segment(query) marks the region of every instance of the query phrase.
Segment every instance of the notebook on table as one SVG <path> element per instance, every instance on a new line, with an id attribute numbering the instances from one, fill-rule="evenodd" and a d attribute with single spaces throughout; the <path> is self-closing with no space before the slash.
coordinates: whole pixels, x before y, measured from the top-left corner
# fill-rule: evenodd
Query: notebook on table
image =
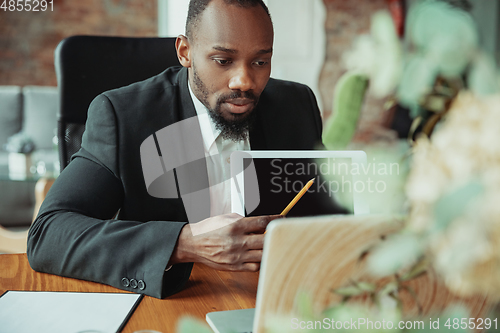
<path id="1" fill-rule="evenodd" d="M 130 317 L 143 298 L 143 294 L 121 293 L 62 292 L 26 291 L 6 291 L 0 298 L 0 333 L 30 333 L 34 332 L 41 333 L 66 332 L 100 332 L 104 333 L 121 332 Z"/>

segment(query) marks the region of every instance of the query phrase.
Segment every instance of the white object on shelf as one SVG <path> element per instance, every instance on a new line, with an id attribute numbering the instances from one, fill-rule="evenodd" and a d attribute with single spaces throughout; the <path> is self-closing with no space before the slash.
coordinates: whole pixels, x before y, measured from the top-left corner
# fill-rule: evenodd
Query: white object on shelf
<path id="1" fill-rule="evenodd" d="M 30 168 L 32 164 L 32 158 L 31 154 L 26 154 L 20 153 L 10 152 L 8 156 L 9 173 L 9 177 L 13 179 L 21 179 L 28 178 L 31 174 Z"/>

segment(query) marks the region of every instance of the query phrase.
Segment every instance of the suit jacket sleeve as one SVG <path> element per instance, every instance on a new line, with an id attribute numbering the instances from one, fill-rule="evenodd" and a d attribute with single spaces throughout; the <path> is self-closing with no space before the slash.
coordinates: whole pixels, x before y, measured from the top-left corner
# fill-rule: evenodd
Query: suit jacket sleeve
<path id="1" fill-rule="evenodd" d="M 98 282 L 126 290 L 143 293 L 159 298 L 167 296 L 180 290 L 189 277 L 192 264 L 180 264 L 165 272 L 166 268 L 184 222 L 114 220 L 113 217 L 121 207 L 124 199 L 124 188 L 119 176 L 118 141 L 115 110 L 106 95 L 100 95 L 91 104 L 81 150 L 59 177 L 49 192 L 29 232 L 27 254 L 31 267 L 37 271 Z"/>
<path id="2" fill-rule="evenodd" d="M 316 98 L 313 92 L 310 88 L 306 86 L 306 87 L 310 101 L 311 106 L 313 110 L 313 115 L 318 137 L 317 138 L 317 145 L 315 148 L 323 149 L 325 148 L 322 142 L 322 122 L 321 113 L 318 106 Z"/>

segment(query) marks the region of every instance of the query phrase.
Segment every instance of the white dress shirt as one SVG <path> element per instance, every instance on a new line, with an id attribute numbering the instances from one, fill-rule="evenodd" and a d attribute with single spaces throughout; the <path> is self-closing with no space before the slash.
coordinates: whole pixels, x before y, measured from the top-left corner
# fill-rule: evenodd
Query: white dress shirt
<path id="1" fill-rule="evenodd" d="M 198 118 L 202 134 L 206 159 L 210 190 L 210 200 L 211 204 L 210 211 L 210 216 L 214 216 L 231 213 L 231 184 L 230 180 L 231 176 L 230 169 L 230 154 L 235 151 L 250 150 L 249 136 L 244 140 L 236 142 L 222 138 L 221 131 L 217 129 L 209 114 L 207 109 L 198 99 L 193 93 L 189 83 L 188 84 L 190 93 Z"/>

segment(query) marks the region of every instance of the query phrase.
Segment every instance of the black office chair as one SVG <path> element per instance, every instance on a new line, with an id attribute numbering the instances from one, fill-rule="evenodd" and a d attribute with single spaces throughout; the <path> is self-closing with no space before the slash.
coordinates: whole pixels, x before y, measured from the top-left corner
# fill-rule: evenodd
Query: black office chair
<path id="1" fill-rule="evenodd" d="M 55 51 L 55 66 L 60 97 L 60 109 L 58 115 L 58 131 L 60 164 L 61 172 L 69 163 L 72 155 L 80 149 L 83 134 L 87 117 L 87 110 L 92 100 L 102 92 L 130 84 L 158 74 L 169 67 L 179 65 L 175 47 L 175 38 L 140 38 L 96 36 L 72 36 L 61 41 Z"/>

